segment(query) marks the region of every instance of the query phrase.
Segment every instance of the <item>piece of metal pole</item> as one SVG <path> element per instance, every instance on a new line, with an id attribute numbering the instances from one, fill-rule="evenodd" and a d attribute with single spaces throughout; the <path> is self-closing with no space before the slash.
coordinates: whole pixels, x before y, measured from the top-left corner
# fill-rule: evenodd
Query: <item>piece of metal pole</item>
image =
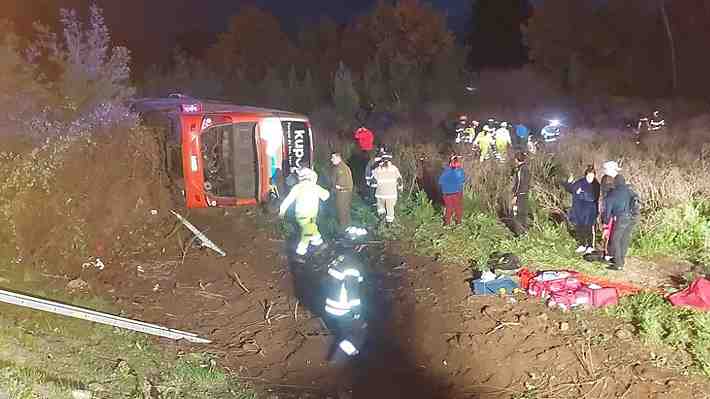
<path id="1" fill-rule="evenodd" d="M 75 306 L 60 303 L 3 290 L 0 290 L 0 302 L 6 303 L 76 318 L 148 334 L 177 340 L 184 339 L 193 343 L 210 343 L 211 341 L 200 337 L 195 334 L 172 329 L 153 324 L 121 317 Z"/>
<path id="2" fill-rule="evenodd" d="M 208 238 L 199 230 L 186 219 L 175 211 L 171 210 L 171 214 L 172 213 L 201 241 L 202 245 L 207 247 L 213 250 L 222 256 L 226 256 L 226 253 Z"/>

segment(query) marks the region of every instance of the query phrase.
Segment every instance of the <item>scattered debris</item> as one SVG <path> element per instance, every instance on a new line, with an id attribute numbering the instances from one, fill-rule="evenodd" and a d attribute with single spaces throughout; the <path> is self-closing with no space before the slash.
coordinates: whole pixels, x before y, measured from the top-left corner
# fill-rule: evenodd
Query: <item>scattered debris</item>
<path id="1" fill-rule="evenodd" d="M 622 326 L 616 330 L 615 335 L 619 340 L 626 341 L 631 340 L 633 337 L 633 333 L 629 327 L 630 326 Z"/>
<path id="2" fill-rule="evenodd" d="M 73 399 L 91 399 L 92 397 L 92 393 L 88 391 L 82 390 L 73 390 L 71 393 Z"/>
<path id="3" fill-rule="evenodd" d="M 97 269 L 101 271 L 102 270 L 104 270 L 105 266 L 105 265 L 100 258 L 97 258 L 93 261 L 86 262 L 82 264 L 82 270 L 85 270 L 92 267 Z"/>
<path id="4" fill-rule="evenodd" d="M 151 215 L 155 216 L 156 215 L 158 214 L 158 210 L 154 209 L 151 209 L 150 211 Z"/>
<path id="5" fill-rule="evenodd" d="M 570 328 L 570 326 L 568 322 L 560 322 L 559 325 L 559 329 L 564 332 L 569 330 Z"/>
<path id="6" fill-rule="evenodd" d="M 77 279 L 72 280 L 68 283 L 67 284 L 66 289 L 72 292 L 77 291 L 88 291 L 89 287 L 88 283 L 82 279 L 81 278 L 77 278 Z"/>
<path id="7" fill-rule="evenodd" d="M 201 241 L 202 246 L 207 247 L 218 253 L 218 254 L 222 256 L 226 256 L 226 253 L 208 238 L 199 230 L 187 220 L 182 216 L 175 211 L 171 210 L 171 214 L 172 213 Z"/>

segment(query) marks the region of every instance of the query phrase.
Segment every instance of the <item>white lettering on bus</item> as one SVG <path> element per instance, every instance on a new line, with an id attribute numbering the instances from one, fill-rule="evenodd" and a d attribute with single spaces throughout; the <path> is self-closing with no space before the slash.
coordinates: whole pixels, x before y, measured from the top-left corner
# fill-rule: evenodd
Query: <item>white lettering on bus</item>
<path id="1" fill-rule="evenodd" d="M 299 168 L 301 167 L 301 163 L 305 154 L 305 137 L 306 130 L 294 130 L 293 145 L 293 150 L 292 154 L 296 159 L 294 160 L 295 166 Z"/>

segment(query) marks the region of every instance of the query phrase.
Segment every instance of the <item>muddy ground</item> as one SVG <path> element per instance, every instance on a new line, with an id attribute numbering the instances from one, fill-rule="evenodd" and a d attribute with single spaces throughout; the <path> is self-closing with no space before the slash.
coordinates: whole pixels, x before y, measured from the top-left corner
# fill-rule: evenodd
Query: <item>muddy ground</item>
<path id="1" fill-rule="evenodd" d="M 465 280 L 470 273 L 455 266 L 438 264 L 428 258 L 412 256 L 404 243 L 373 244 L 369 251 L 370 332 L 362 356 L 349 364 L 326 362 L 332 338 L 318 317 L 318 289 L 311 275 L 300 273 L 284 254 L 287 243 L 274 237 L 274 220 L 266 219 L 259 209 L 244 209 L 224 211 L 215 209 L 188 212 L 188 218 L 229 254 L 222 258 L 207 249 L 185 248 L 191 236 L 184 230 L 165 225 L 164 237 L 153 244 L 151 250 L 127 259 L 109 259 L 104 270 L 87 269 L 80 273 L 94 294 L 110 296 L 126 314 L 140 319 L 202 334 L 215 342 L 192 348 L 217 354 L 222 365 L 263 392 L 265 397 L 448 398 L 703 398 L 710 390 L 706 380 L 680 372 L 689 362 L 679 354 L 648 347 L 633 338 L 633 327 L 597 313 L 564 313 L 547 309 L 536 300 L 525 298 L 473 297 Z M 188 344 L 160 341 L 167 350 L 182 351 Z"/>

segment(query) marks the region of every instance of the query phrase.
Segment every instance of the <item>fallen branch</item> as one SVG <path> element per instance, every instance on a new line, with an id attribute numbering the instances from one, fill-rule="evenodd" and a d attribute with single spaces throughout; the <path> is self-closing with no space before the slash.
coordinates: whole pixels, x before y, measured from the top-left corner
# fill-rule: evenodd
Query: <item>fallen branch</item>
<path id="1" fill-rule="evenodd" d="M 519 326 L 522 324 L 518 322 L 498 322 L 498 324 L 492 329 L 485 334 L 489 335 L 494 333 L 499 330 L 509 326 Z"/>
<path id="2" fill-rule="evenodd" d="M 250 290 L 244 285 L 237 272 L 233 270 L 231 274 L 227 274 L 231 277 L 233 277 L 233 279 L 242 289 L 245 293 L 249 294 L 250 292 Z"/>
<path id="3" fill-rule="evenodd" d="M 297 300 L 295 305 L 294 312 L 294 320 L 297 321 L 298 319 L 298 310 L 299 300 Z"/>

